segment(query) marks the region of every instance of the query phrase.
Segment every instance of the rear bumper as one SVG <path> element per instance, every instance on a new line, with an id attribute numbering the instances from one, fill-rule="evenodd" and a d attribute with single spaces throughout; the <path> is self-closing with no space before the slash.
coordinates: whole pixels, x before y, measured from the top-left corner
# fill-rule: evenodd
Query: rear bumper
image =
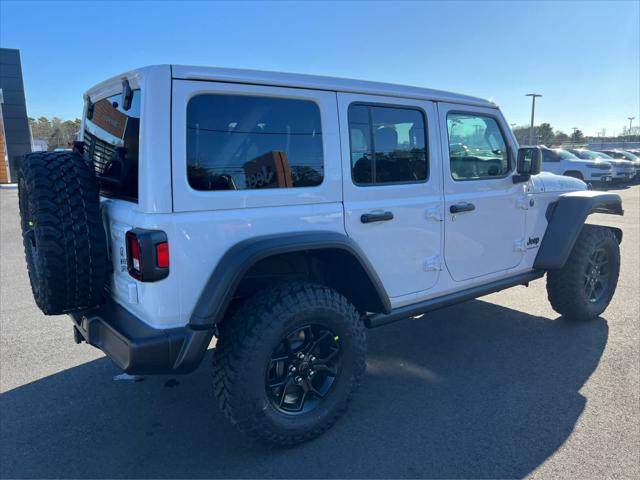
<path id="1" fill-rule="evenodd" d="M 187 373 L 197 368 L 205 353 L 213 335 L 213 330 L 195 330 L 188 326 L 171 329 L 154 329 L 110 299 L 105 305 L 95 309 L 69 314 L 75 327 L 86 342 L 100 349 L 124 371 L 133 374 L 150 374 Z"/>

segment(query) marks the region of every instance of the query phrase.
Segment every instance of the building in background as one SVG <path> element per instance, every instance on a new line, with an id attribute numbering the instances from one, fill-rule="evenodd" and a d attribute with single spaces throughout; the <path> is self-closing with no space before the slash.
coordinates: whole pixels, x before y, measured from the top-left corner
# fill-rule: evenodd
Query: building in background
<path id="1" fill-rule="evenodd" d="M 3 102 L 0 108 L 0 123 L 4 128 L 0 129 L 2 137 L 0 144 L 4 147 L 5 153 L 0 159 L 0 182 L 4 183 L 17 181 L 17 171 L 20 160 L 24 155 L 31 152 L 31 138 L 27 114 L 19 49 L 12 49 L 0 48 L 0 88 Z"/>
<path id="2" fill-rule="evenodd" d="M 2 108 L 3 98 L 2 91 L 0 88 L 0 184 L 7 183 L 9 182 L 9 174 L 8 159 L 5 140 L 4 125 L 2 119 Z"/>

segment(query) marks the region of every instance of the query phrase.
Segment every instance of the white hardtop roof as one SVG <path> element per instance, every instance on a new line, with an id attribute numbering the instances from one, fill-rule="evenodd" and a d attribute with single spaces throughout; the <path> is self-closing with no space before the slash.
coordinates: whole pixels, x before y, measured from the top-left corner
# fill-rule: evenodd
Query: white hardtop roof
<path id="1" fill-rule="evenodd" d="M 492 108 L 497 108 L 496 104 L 486 99 L 437 90 L 410 86 L 350 79 L 322 76 L 242 69 L 176 65 L 155 65 L 137 69 L 115 76 L 96 85 L 87 91 L 85 95 L 100 97 L 117 90 L 122 78 L 129 78 L 155 74 L 161 74 L 171 68 L 172 79 L 196 80 L 300 88 L 372 95 L 376 95 L 463 104 Z"/>
<path id="2" fill-rule="evenodd" d="M 323 76 L 266 71 L 194 66 L 172 65 L 172 78 L 177 79 L 215 81 L 237 83 L 257 84 L 323 90 L 374 95 L 382 95 L 396 97 L 466 104 L 493 108 L 497 107 L 494 103 L 486 99 L 425 88 L 377 82 Z"/>

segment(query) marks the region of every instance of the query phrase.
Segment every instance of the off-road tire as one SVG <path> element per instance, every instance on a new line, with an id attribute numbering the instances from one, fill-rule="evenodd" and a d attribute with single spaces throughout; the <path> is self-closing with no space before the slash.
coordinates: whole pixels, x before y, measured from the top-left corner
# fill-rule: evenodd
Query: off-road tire
<path id="1" fill-rule="evenodd" d="M 93 170 L 80 154 L 73 152 L 38 152 L 26 156 L 20 166 L 18 181 L 20 214 L 24 248 L 32 291 L 38 307 L 47 315 L 62 314 L 99 305 L 103 299 L 108 267 L 106 238 L 100 212 L 99 187 Z"/>
<path id="2" fill-rule="evenodd" d="M 366 339 L 364 325 L 357 310 L 345 297 L 328 287 L 308 282 L 297 282 L 278 285 L 259 292 L 243 304 L 232 317 L 223 322 L 213 357 L 214 371 L 214 388 L 221 410 L 240 431 L 261 442 L 274 446 L 291 446 L 315 438 L 331 427 L 345 412 L 362 378 L 365 368 Z M 331 392 L 310 412 L 293 415 L 282 414 L 269 400 L 265 385 L 265 377 L 271 356 L 279 341 L 295 328 L 310 323 L 326 323 L 339 337 L 342 358 L 341 371 Z"/>
<path id="3" fill-rule="evenodd" d="M 552 270 L 547 273 L 547 288 L 548 298 L 553 309 L 566 318 L 573 320 L 584 321 L 592 319 L 599 315 L 607 308 L 616 289 L 620 266 L 620 253 L 618 241 L 611 229 L 604 227 L 585 224 L 563 269 Z M 606 253 L 608 277 L 601 296 L 595 301 L 589 301 L 585 283 L 590 267 L 590 259 L 600 248 Z"/>

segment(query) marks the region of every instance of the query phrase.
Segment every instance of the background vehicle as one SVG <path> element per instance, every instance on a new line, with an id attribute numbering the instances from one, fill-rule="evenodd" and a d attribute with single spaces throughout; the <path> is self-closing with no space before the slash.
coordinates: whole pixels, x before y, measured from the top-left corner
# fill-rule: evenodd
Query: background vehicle
<path id="1" fill-rule="evenodd" d="M 635 172 L 634 166 L 629 161 L 615 158 L 602 151 L 593 151 L 586 149 L 568 149 L 566 150 L 583 159 L 606 161 L 612 165 L 612 171 L 613 181 L 618 182 L 623 182 L 629 180 L 634 176 Z"/>
<path id="2" fill-rule="evenodd" d="M 616 159 L 625 161 L 629 161 L 633 166 L 634 172 L 633 176 L 637 179 L 640 178 L 640 157 L 639 157 L 632 153 L 624 150 L 603 150 L 600 151 Z"/>
<path id="3" fill-rule="evenodd" d="M 573 177 L 589 183 L 606 183 L 611 182 L 614 175 L 611 163 L 599 158 L 582 158 L 576 155 L 569 150 L 559 149 L 552 149 L 545 147 L 541 147 L 543 158 L 542 170 L 560 175 Z"/>
<path id="4" fill-rule="evenodd" d="M 346 409 L 365 371 L 365 328 L 373 328 L 547 276 L 547 295 L 555 311 L 574 321 L 590 320 L 604 311 L 614 294 L 619 273 L 621 230 L 583 224 L 591 212 L 623 214 L 619 195 L 589 191 L 581 180 L 540 172 L 541 152 L 536 148 L 520 148 L 497 105 L 483 99 L 426 89 L 323 77 L 225 69 L 166 65 L 139 69 L 107 80 L 86 92 L 82 142 L 71 152 L 36 153 L 24 159 L 19 182 L 20 211 L 27 264 L 36 303 L 47 314 L 70 313 L 76 339 L 100 348 L 128 373 L 188 373 L 199 365 L 215 334 L 214 387 L 221 410 L 245 433 L 269 444 L 290 445 L 314 438 L 333 425 Z"/>

